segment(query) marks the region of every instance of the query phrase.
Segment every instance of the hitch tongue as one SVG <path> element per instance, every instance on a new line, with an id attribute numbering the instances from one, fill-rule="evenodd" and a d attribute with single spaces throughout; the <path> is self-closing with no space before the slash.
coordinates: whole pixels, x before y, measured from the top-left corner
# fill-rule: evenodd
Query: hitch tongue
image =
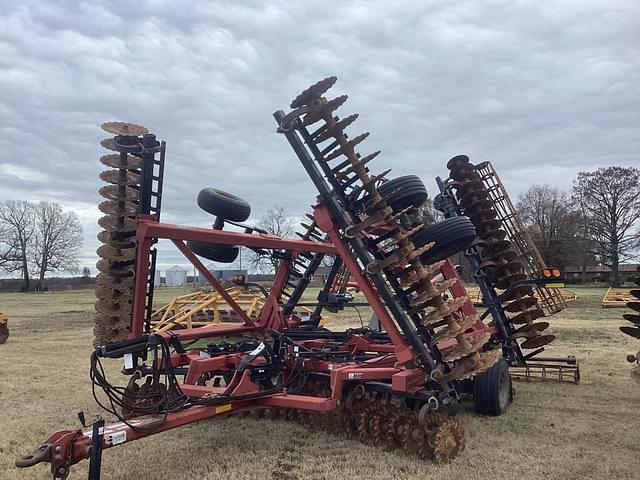
<path id="1" fill-rule="evenodd" d="M 30 467 L 42 462 L 50 462 L 50 452 L 53 445 L 49 443 L 42 443 L 36 450 L 30 454 L 22 455 L 15 459 L 15 463 L 16 467 L 23 468 Z"/>

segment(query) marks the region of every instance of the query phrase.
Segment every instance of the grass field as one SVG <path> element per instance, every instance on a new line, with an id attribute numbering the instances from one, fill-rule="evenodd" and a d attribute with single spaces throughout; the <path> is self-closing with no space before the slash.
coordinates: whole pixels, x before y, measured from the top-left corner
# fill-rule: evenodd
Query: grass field
<path id="1" fill-rule="evenodd" d="M 103 479 L 219 479 L 343 479 L 358 480 L 406 478 L 427 479 L 640 479 L 640 387 L 629 380 L 630 365 L 625 362 L 626 353 L 637 352 L 640 343 L 620 333 L 622 309 L 600 309 L 604 289 L 578 288 L 579 299 L 550 321 L 558 339 L 548 351 L 554 354 L 573 354 L 579 357 L 583 379 L 580 385 L 517 383 L 514 403 L 504 417 L 492 418 L 476 417 L 470 404 L 464 403 L 460 413 L 467 431 L 467 449 L 450 465 L 436 466 L 401 454 L 371 447 L 320 432 L 312 432 L 294 423 L 228 418 L 191 425 L 106 451 L 103 460 Z M 23 471 L 13 466 L 15 455 L 32 450 L 52 432 L 66 428 L 77 428 L 76 412 L 83 409 L 89 418 L 98 411 L 92 398 L 88 376 L 88 360 L 91 349 L 93 291 L 38 294 L 0 294 L 0 310 L 8 315 L 11 335 L 6 345 L 0 346 L 0 479 L 50 478 L 48 466 L 40 465 Z M 74 468 L 69 479 L 86 478 L 86 461 Z M 156 299 L 161 302 L 176 294 L 176 290 L 160 290 Z M 114 376 L 121 365 L 112 365 L 109 370 Z M 361 311 L 365 324 L 369 312 Z"/>

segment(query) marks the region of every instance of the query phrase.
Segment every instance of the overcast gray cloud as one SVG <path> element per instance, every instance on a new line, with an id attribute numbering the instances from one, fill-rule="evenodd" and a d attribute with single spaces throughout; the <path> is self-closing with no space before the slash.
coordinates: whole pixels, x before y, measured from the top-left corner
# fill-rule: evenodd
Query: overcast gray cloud
<path id="1" fill-rule="evenodd" d="M 282 204 L 292 215 L 303 215 L 316 195 L 284 139 L 276 134 L 271 112 L 285 107 L 302 88 L 330 74 L 339 76 L 332 94 L 349 93 L 350 99 L 340 113 L 361 113 L 355 129 L 372 133 L 365 147 L 384 151 L 377 163 L 378 169 L 393 168 L 395 175 L 417 173 L 434 192 L 433 176 L 446 174 L 445 160 L 458 153 L 468 153 L 474 161 L 492 160 L 514 198 L 531 183 L 550 183 L 568 189 L 576 172 L 604 165 L 637 165 L 640 146 L 640 3 L 636 1 L 515 2 L 510 0 L 451 2 L 332 2 L 181 2 L 169 1 L 49 2 L 39 1 L 3 2 L 0 17 L 0 199 L 53 200 L 79 212 L 86 233 L 84 263 L 93 266 L 97 232 L 100 141 L 105 135 L 98 126 L 109 119 L 142 123 L 168 143 L 163 221 L 201 225 L 211 222 L 195 205 L 195 196 L 201 187 L 214 186 L 233 192 L 251 201 L 256 219 L 269 207 Z M 181 263 L 180 256 L 163 246 L 161 264 Z"/>

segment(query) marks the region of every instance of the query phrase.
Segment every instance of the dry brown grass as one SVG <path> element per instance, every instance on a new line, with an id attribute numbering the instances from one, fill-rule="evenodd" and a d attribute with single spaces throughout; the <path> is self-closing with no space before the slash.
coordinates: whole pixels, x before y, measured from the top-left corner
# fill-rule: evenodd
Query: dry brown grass
<path id="1" fill-rule="evenodd" d="M 476 417 L 470 404 L 463 405 L 461 414 L 467 429 L 467 450 L 452 465 L 436 466 L 409 457 L 316 432 L 291 423 L 229 418 L 194 424 L 104 452 L 103 478 L 112 479 L 198 478 L 267 479 L 386 479 L 399 478 L 434 479 L 444 478 L 493 479 L 640 479 L 640 423 L 637 414 L 640 403 L 640 387 L 630 382 L 625 355 L 638 349 L 638 343 L 618 332 L 621 311 L 599 309 L 603 289 L 578 289 L 579 299 L 551 321 L 558 340 L 550 350 L 559 354 L 574 353 L 581 361 L 583 382 L 578 386 L 567 384 L 516 384 L 516 399 L 507 414 L 498 418 Z M 0 294 L 0 310 L 8 314 L 11 338 L 0 350 L 0 479 L 48 478 L 48 467 L 41 465 L 23 471 L 13 467 L 14 456 L 32 448 L 57 429 L 79 426 L 74 414 L 83 409 L 88 416 L 98 412 L 91 395 L 87 372 L 91 341 L 92 292 L 67 292 L 51 294 Z M 71 479 L 86 478 L 86 462 L 73 468 Z M 158 303 L 176 292 L 160 291 Z M 369 313 L 361 311 L 365 324 Z"/>

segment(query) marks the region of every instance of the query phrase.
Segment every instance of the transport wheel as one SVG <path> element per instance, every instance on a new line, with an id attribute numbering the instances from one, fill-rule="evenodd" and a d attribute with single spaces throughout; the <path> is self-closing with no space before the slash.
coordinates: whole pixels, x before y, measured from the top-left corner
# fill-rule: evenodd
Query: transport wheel
<path id="1" fill-rule="evenodd" d="M 385 198 L 388 205 L 396 212 L 408 207 L 412 207 L 416 208 L 422 205 L 426 201 L 428 194 L 425 186 L 421 179 L 415 175 L 407 175 L 390 180 L 380 185 L 378 189 L 379 193 Z"/>
<path id="2" fill-rule="evenodd" d="M 498 416 L 504 413 L 510 404 L 513 398 L 512 383 L 507 364 L 504 359 L 500 359 L 497 363 L 488 370 L 474 378 L 474 395 L 473 395 L 475 410 L 478 414 L 494 416 Z"/>
<path id="3" fill-rule="evenodd" d="M 245 221 L 249 216 L 251 212 L 251 207 L 246 201 L 232 194 L 213 188 L 204 188 L 199 193 L 197 199 L 197 203 L 204 211 L 227 220 L 239 222 Z"/>
<path id="4" fill-rule="evenodd" d="M 441 222 L 424 227 L 410 238 L 417 249 L 433 241 L 434 245 L 420 257 L 421 261 L 425 264 L 434 263 L 444 259 L 467 248 L 473 241 L 476 235 L 474 227 L 468 217 L 462 216 L 447 219 Z"/>
<path id="5" fill-rule="evenodd" d="M 239 253 L 239 247 L 219 244 L 199 242 L 192 241 L 188 241 L 187 246 L 197 255 L 216 262 L 223 263 L 232 263 L 237 257 Z"/>

